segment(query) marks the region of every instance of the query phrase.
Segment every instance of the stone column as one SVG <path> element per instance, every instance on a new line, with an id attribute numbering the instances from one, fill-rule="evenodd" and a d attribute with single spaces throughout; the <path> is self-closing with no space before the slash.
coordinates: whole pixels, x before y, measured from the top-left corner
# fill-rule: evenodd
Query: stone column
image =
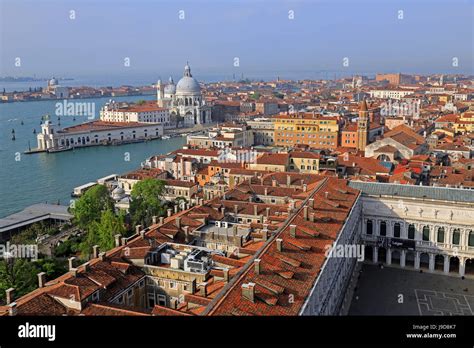
<path id="1" fill-rule="evenodd" d="M 377 263 L 378 261 L 378 247 L 374 246 L 373 249 L 373 263 Z"/>
<path id="2" fill-rule="evenodd" d="M 460 276 L 464 276 L 465 274 L 465 266 L 466 258 L 464 257 L 459 257 L 459 274 Z"/>
<path id="3" fill-rule="evenodd" d="M 431 253 L 429 255 L 429 268 L 430 272 L 433 272 L 435 269 L 435 254 Z"/>
<path id="4" fill-rule="evenodd" d="M 401 250 L 400 259 L 400 265 L 403 269 L 406 265 L 406 250 Z"/>
<path id="5" fill-rule="evenodd" d="M 391 248 L 387 248 L 386 251 L 386 263 L 387 265 L 391 265 L 392 261 L 392 253 Z"/>
<path id="6" fill-rule="evenodd" d="M 443 269 L 444 273 L 448 274 L 449 273 L 450 263 L 450 259 L 449 255 L 444 255 L 444 267 Z"/>
<path id="7" fill-rule="evenodd" d="M 420 267 L 420 252 L 416 251 L 418 252 L 415 252 L 415 255 L 414 266 L 417 271 Z"/>

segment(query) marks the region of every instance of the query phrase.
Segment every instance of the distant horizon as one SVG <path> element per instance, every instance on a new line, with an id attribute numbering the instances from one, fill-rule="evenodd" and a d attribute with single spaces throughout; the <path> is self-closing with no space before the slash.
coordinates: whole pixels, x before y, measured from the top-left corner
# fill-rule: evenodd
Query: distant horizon
<path id="1" fill-rule="evenodd" d="M 375 0 L 367 0 L 355 3 L 347 0 L 297 1 L 275 0 L 269 5 L 268 1 L 220 1 L 216 0 L 188 1 L 106 0 L 99 2 L 73 0 L 69 1 L 51 0 L 39 3 L 32 0 L 2 0 L 0 7 L 0 76 L 69 76 L 76 77 L 148 75 L 153 79 L 181 76 L 184 65 L 189 61 L 195 76 L 221 76 L 244 75 L 265 78 L 281 75 L 285 78 L 307 74 L 309 79 L 319 72 L 349 75 L 400 72 L 411 74 L 474 74 L 473 12 L 468 0 L 452 0 L 448 7 L 444 1 L 407 0 L 379 2 Z"/>

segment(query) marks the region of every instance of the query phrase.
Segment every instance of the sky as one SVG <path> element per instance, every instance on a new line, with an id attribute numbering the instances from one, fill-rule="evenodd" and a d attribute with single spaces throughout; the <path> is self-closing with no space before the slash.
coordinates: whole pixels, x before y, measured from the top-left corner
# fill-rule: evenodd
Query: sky
<path id="1" fill-rule="evenodd" d="M 434 73 L 453 73 L 474 74 L 474 2 L 469 0 L 412 0 L 402 1 L 380 0 L 361 1 L 351 0 L 304 1 L 260 0 L 194 0 L 190 1 L 130 0 L 75 1 L 61 0 L 0 0 L 0 76 L 64 76 L 73 77 L 104 76 L 151 76 L 165 79 L 170 75 L 181 76 L 186 60 L 190 62 L 194 76 L 203 76 L 210 80 L 223 76 L 233 76 L 297 78 L 310 77 L 320 74 L 332 75 L 373 74 L 377 72 Z"/>

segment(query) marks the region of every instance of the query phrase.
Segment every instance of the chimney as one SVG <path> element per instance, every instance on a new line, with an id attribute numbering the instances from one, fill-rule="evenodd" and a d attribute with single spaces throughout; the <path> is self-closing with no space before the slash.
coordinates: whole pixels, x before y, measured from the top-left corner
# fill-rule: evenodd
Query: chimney
<path id="1" fill-rule="evenodd" d="M 253 283 L 245 283 L 241 285 L 242 291 L 242 296 L 247 299 L 254 303 L 255 301 L 255 284 Z"/>
<path id="2" fill-rule="evenodd" d="M 172 210 L 173 209 L 169 208 L 167 210 L 167 217 L 170 217 L 172 214 Z"/>
<path id="3" fill-rule="evenodd" d="M 268 218 L 270 214 L 270 207 L 266 207 L 266 217 Z"/>
<path id="4" fill-rule="evenodd" d="M 264 180 L 263 175 L 260 179 L 260 183 L 262 187 L 264 184 Z"/>
<path id="5" fill-rule="evenodd" d="M 314 209 L 314 199 L 312 198 L 311 197 L 308 201 L 308 206 Z"/>
<path id="6" fill-rule="evenodd" d="M 304 206 L 303 210 L 304 214 L 304 220 L 306 220 L 307 222 L 308 218 L 308 206 Z"/>
<path id="7" fill-rule="evenodd" d="M 14 288 L 10 288 L 6 290 L 6 304 L 9 305 L 13 302 Z"/>
<path id="8" fill-rule="evenodd" d="M 106 253 L 105 252 L 101 252 L 100 254 L 99 252 L 99 257 L 100 261 L 105 261 L 106 255 Z"/>
<path id="9" fill-rule="evenodd" d="M 207 297 L 207 283 L 203 282 L 205 283 L 201 283 L 198 285 L 199 293 L 200 295 L 204 297 Z"/>
<path id="10" fill-rule="evenodd" d="M 251 202 L 253 201 L 253 199 L 251 195 L 250 194 L 248 201 Z"/>
<path id="11" fill-rule="evenodd" d="M 77 257 L 71 257 L 68 259 L 69 263 L 69 269 L 70 271 L 73 267 L 74 269 L 74 262 L 76 258 Z"/>
<path id="12" fill-rule="evenodd" d="M 307 184 L 303 184 L 303 192 L 307 192 Z"/>
<path id="13" fill-rule="evenodd" d="M 267 196 L 268 194 L 268 190 L 266 186 L 264 189 L 264 195 Z"/>
<path id="14" fill-rule="evenodd" d="M 160 226 L 164 224 L 164 217 L 159 217 L 159 224 Z"/>
<path id="15" fill-rule="evenodd" d="M 9 315 L 12 316 L 16 316 L 17 314 L 17 306 L 16 302 L 12 302 L 14 303 L 9 304 Z"/>
<path id="16" fill-rule="evenodd" d="M 119 247 L 120 245 L 120 239 L 121 235 L 119 234 L 115 234 L 115 247 Z"/>
<path id="17" fill-rule="evenodd" d="M 329 196 L 329 192 L 326 191 L 325 193 L 325 197 L 327 200 Z"/>
<path id="18" fill-rule="evenodd" d="M 88 272 L 90 269 L 90 264 L 91 263 L 87 262 L 83 264 L 83 270 L 84 272 Z"/>
<path id="19" fill-rule="evenodd" d="M 261 265 L 261 260 L 259 259 L 255 259 L 254 262 L 254 269 L 256 274 L 259 275 L 261 272 L 261 268 L 260 263 Z"/>
<path id="20" fill-rule="evenodd" d="M 238 231 L 238 227 L 236 223 L 235 225 L 234 223 L 232 231 L 233 236 L 236 236 Z"/>
<path id="21" fill-rule="evenodd" d="M 234 214 L 238 214 L 238 206 L 236 203 L 234 206 Z"/>
<path id="22" fill-rule="evenodd" d="M 136 234 L 139 234 L 141 229 L 142 229 L 142 225 L 136 225 Z"/>
<path id="23" fill-rule="evenodd" d="M 268 238 L 268 230 L 264 228 L 264 229 L 261 230 L 262 236 L 262 238 L 265 242 Z"/>
<path id="24" fill-rule="evenodd" d="M 296 238 L 296 225 L 290 225 L 290 236 L 294 238 Z"/>
<path id="25" fill-rule="evenodd" d="M 291 176 L 289 175 L 287 175 L 287 187 L 290 187 L 291 183 Z"/>
<path id="26" fill-rule="evenodd" d="M 78 273 L 78 269 L 76 268 L 72 268 L 69 270 L 70 274 L 74 277 L 77 277 Z"/>
<path id="27" fill-rule="evenodd" d="M 229 282 L 229 269 L 227 268 L 226 267 L 223 271 L 223 275 L 224 273 L 223 277 L 225 282 Z"/>
<path id="28" fill-rule="evenodd" d="M 140 233 L 141 238 L 144 239 L 145 239 L 145 232 L 146 234 L 145 230 L 141 230 Z"/>
<path id="29" fill-rule="evenodd" d="M 170 307 L 173 309 L 177 309 L 178 303 L 178 299 L 176 298 L 171 298 L 170 303 Z"/>
<path id="30" fill-rule="evenodd" d="M 94 245 L 93 248 L 93 258 L 97 258 L 99 254 L 99 245 Z"/>
<path id="31" fill-rule="evenodd" d="M 316 214 L 312 213 L 310 215 L 310 222 L 313 222 L 314 224 L 315 220 L 315 215 Z"/>
<path id="32" fill-rule="evenodd" d="M 158 217 L 156 216 L 152 216 L 152 223 L 153 225 L 157 224 L 157 221 Z"/>
<path id="33" fill-rule="evenodd" d="M 254 210 L 254 216 L 258 216 L 258 206 L 256 205 L 253 206 Z"/>
<path id="34" fill-rule="evenodd" d="M 189 242 L 189 226 L 183 226 L 183 230 L 185 235 L 185 241 L 188 242 Z"/>
<path id="35" fill-rule="evenodd" d="M 277 238 L 276 241 L 277 250 L 280 252 L 284 251 L 283 250 L 283 239 L 279 238 Z"/>
<path id="36" fill-rule="evenodd" d="M 121 240 L 121 242 L 123 246 L 127 245 L 127 238 L 126 237 L 122 237 Z"/>
<path id="37" fill-rule="evenodd" d="M 272 179 L 272 187 L 276 187 L 277 185 L 277 181 L 274 179 Z"/>
<path id="38" fill-rule="evenodd" d="M 175 220 L 176 226 L 179 230 L 181 227 L 181 217 L 177 217 Z"/>
<path id="39" fill-rule="evenodd" d="M 221 212 L 222 216 L 225 216 L 225 206 L 221 207 Z"/>
<path id="40" fill-rule="evenodd" d="M 178 213 L 179 208 L 178 205 L 174 205 L 174 212 L 175 214 Z"/>

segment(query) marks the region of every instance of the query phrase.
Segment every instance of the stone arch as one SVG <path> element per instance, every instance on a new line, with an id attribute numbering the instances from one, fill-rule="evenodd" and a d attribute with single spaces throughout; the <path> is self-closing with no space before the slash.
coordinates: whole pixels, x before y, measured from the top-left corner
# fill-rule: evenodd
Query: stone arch
<path id="1" fill-rule="evenodd" d="M 386 256 L 387 252 L 386 248 L 382 247 L 379 247 L 378 250 L 378 260 L 377 258 L 378 263 L 386 263 Z"/>
<path id="2" fill-rule="evenodd" d="M 449 263 L 450 269 L 449 267 L 450 273 L 454 273 L 459 274 L 460 259 L 456 256 L 450 256 Z"/>
<path id="3" fill-rule="evenodd" d="M 414 268 L 415 264 L 415 252 L 412 250 L 407 250 L 406 253 L 405 263 L 407 267 L 409 267 Z"/>
<path id="4" fill-rule="evenodd" d="M 427 253 L 420 253 L 420 269 L 424 269 L 428 270 L 429 268 L 429 254 Z"/>
<path id="5" fill-rule="evenodd" d="M 374 261 L 373 258 L 373 246 L 369 245 L 365 245 L 364 248 L 364 257 L 366 261 L 370 261 L 368 260 Z"/>
<path id="6" fill-rule="evenodd" d="M 436 254 L 434 260 L 434 266 L 435 270 L 442 271 L 444 270 L 444 264 L 445 256 L 440 254 Z"/>
<path id="7" fill-rule="evenodd" d="M 469 275 L 473 276 L 474 274 L 474 258 L 470 258 L 472 259 L 467 259 L 465 262 L 465 275 Z"/>
<path id="8" fill-rule="evenodd" d="M 393 161 L 392 156 L 391 156 L 387 154 L 381 154 L 376 158 L 380 161 L 387 162 L 391 162 Z"/>
<path id="9" fill-rule="evenodd" d="M 397 249 L 393 249 L 391 255 L 392 264 L 400 265 L 401 263 L 401 251 Z"/>

